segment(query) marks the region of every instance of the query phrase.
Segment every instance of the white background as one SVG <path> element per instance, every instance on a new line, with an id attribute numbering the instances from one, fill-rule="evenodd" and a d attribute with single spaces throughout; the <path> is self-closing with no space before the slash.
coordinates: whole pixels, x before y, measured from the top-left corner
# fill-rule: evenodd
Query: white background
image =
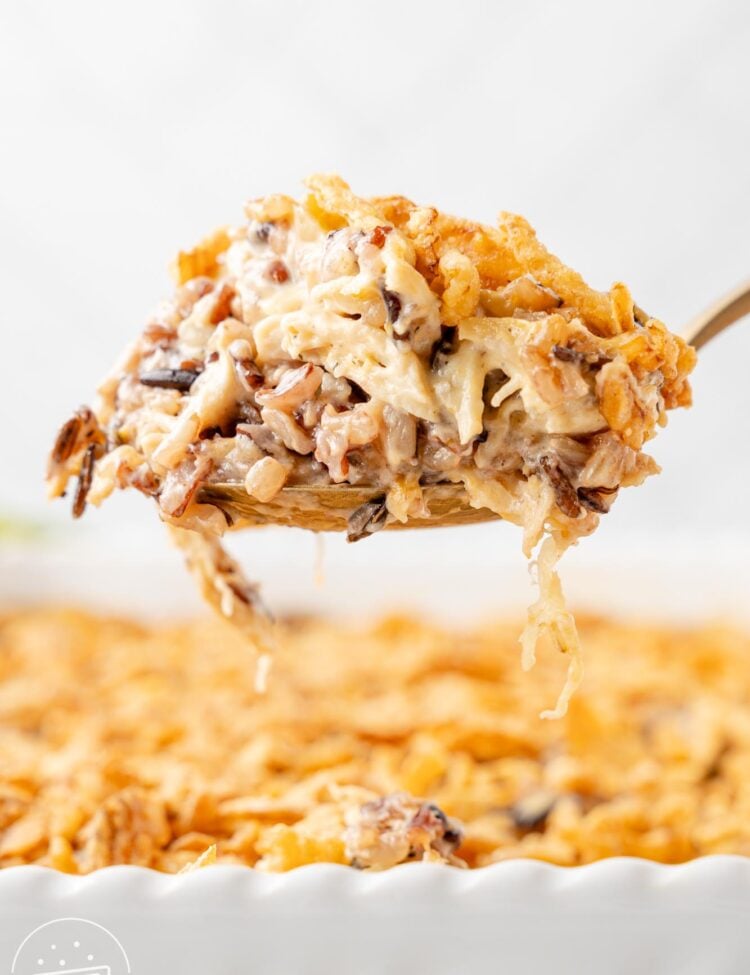
<path id="1" fill-rule="evenodd" d="M 399 192 L 457 213 L 489 221 L 503 208 L 527 215 L 548 245 L 600 288 L 623 278 L 641 305 L 679 329 L 698 309 L 749 275 L 750 5 L 742 0 L 482 2 L 478 0 L 292 2 L 29 0 L 3 3 L 0 15 L 0 96 L 2 103 L 0 270 L 3 282 L 0 393 L 3 450 L 0 514 L 67 522 L 67 504 L 47 507 L 41 486 L 45 455 L 58 425 L 83 400 L 170 284 L 165 267 L 173 254 L 218 224 L 240 218 L 242 199 L 274 190 L 298 192 L 301 177 L 316 170 L 339 170 L 361 194 Z M 621 496 L 598 536 L 581 544 L 601 554 L 637 541 L 643 559 L 676 537 L 696 554 L 742 531 L 750 471 L 748 365 L 750 322 L 708 348 L 695 375 L 695 408 L 673 418 L 652 448 L 665 474 Z M 163 544 L 144 499 L 119 496 L 86 520 L 99 539 L 123 524 L 134 539 L 148 529 L 152 549 Z M 516 548 L 510 528 L 438 533 L 453 552 Z M 370 553 L 418 553 L 425 542 L 401 535 L 369 541 Z M 277 555 L 298 551 L 295 534 L 282 535 Z M 423 551 L 440 552 L 443 543 L 432 539 Z"/>

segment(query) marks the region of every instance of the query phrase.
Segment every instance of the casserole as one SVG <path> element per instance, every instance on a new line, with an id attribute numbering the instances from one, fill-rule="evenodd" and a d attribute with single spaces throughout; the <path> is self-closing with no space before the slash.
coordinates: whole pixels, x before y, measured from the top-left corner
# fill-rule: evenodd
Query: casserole
<path id="1" fill-rule="evenodd" d="M 197 973 L 268 972 L 493 972 L 505 966 L 528 975 L 550 969 L 566 973 L 584 970 L 734 973 L 744 971 L 750 939 L 742 920 L 750 903 L 750 865 L 744 858 L 719 856 L 668 867 L 633 859 L 611 859 L 583 867 L 561 868 L 529 860 L 510 861 L 465 872 L 431 864 L 408 864 L 377 875 L 321 863 L 278 875 L 265 875 L 246 868 L 218 866 L 183 876 L 169 876 L 134 867 L 110 867 L 86 877 L 68 877 L 36 866 L 0 871 L 0 955 L 9 970 L 18 946 L 40 925 L 70 917 L 102 925 L 123 945 L 133 971 Z M 478 545 L 480 528 L 438 532 L 414 545 L 401 542 L 396 560 L 391 546 L 373 538 L 367 562 L 335 540 L 327 545 L 326 586 L 318 591 L 312 582 L 314 549 L 289 533 L 268 530 L 268 558 L 262 572 L 268 592 L 282 610 L 300 612 L 315 606 L 345 617 L 358 612 L 363 602 L 375 617 L 408 598 L 410 609 L 451 622 L 513 612 L 525 602 L 527 582 L 509 552 L 508 561 Z M 746 612 L 742 597 L 750 580 L 741 538 L 682 548 L 666 540 L 657 548 L 663 554 L 645 564 L 641 552 L 655 550 L 636 540 L 611 539 L 614 550 L 599 546 L 571 560 L 570 587 L 573 606 L 623 615 L 682 621 Z M 73 550 L 62 536 L 56 545 L 7 549 L 2 556 L 3 603 L 69 602 L 142 615 L 189 615 L 199 609 L 174 552 L 156 551 L 144 564 L 142 541 L 91 534 Z M 464 580 L 453 601 L 441 598 L 450 579 Z M 73 971 L 70 960 L 58 970 L 38 966 L 38 956 L 29 971 Z M 290 557 L 306 544 L 310 555 L 308 562 Z M 421 585 L 412 585 L 417 567 Z"/>

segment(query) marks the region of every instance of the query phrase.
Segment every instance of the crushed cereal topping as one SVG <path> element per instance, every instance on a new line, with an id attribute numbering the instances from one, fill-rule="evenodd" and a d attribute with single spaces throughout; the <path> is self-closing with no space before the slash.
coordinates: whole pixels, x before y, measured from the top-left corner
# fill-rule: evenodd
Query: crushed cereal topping
<path id="1" fill-rule="evenodd" d="M 265 694 L 258 695 L 248 674 L 246 645 L 236 630 L 214 617 L 175 626 L 148 627 L 69 610 L 37 609 L 0 616 L 3 677 L 0 687 L 0 868 L 30 862 L 77 874 L 124 862 L 176 873 L 192 864 L 235 863 L 278 872 L 321 860 L 371 870 L 422 859 L 477 867 L 510 858 L 531 857 L 569 866 L 627 854 L 673 864 L 711 853 L 750 855 L 750 636 L 721 626 L 669 630 L 581 617 L 582 634 L 590 650 L 589 678 L 560 722 L 539 722 L 537 712 L 558 682 L 563 661 L 556 655 L 539 660 L 538 680 L 530 684 L 517 672 L 516 621 L 499 622 L 467 632 L 449 632 L 405 618 L 387 618 L 368 628 L 338 628 L 310 618 L 281 626 L 272 679 Z"/>

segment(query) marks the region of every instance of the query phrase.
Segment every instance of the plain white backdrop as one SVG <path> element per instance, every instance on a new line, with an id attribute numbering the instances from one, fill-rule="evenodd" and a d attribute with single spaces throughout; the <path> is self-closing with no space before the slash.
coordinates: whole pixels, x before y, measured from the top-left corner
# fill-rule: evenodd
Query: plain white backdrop
<path id="1" fill-rule="evenodd" d="M 83 400 L 170 284 L 165 267 L 174 253 L 215 226 L 240 217 L 242 199 L 274 190 L 297 192 L 301 177 L 316 170 L 339 170 L 360 193 L 401 193 L 463 215 L 490 221 L 501 208 L 526 214 L 546 244 L 600 287 L 625 279 L 640 304 L 678 329 L 703 305 L 750 274 L 750 5 L 742 0 L 485 2 L 481 0 L 285 2 L 154 0 L 114 4 L 93 0 L 27 0 L 0 8 L 0 58 L 2 349 L 0 380 L 3 450 L 0 515 L 25 515 L 61 523 L 69 518 L 66 504 L 47 507 L 41 486 L 45 455 L 58 424 Z M 597 537 L 582 544 L 601 554 L 643 537 L 654 547 L 678 536 L 687 551 L 745 531 L 742 515 L 750 476 L 748 367 L 750 322 L 707 349 L 695 375 L 695 408 L 674 418 L 652 446 L 665 474 L 622 496 Z M 86 520 L 99 538 L 124 524 L 133 538 L 148 530 L 153 547 L 162 544 L 144 500 L 120 496 Z M 445 533 L 454 550 L 518 546 L 511 530 Z M 419 538 L 369 541 L 372 553 L 415 552 Z M 294 535 L 282 535 L 281 549 L 298 544 Z"/>

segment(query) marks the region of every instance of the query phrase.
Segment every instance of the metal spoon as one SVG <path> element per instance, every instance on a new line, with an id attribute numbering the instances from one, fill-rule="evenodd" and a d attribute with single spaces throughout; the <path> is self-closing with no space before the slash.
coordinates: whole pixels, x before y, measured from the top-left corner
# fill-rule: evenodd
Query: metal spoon
<path id="1" fill-rule="evenodd" d="M 205 484 L 199 491 L 199 499 L 221 507 L 231 520 L 233 527 L 258 526 L 272 523 L 307 528 L 316 531 L 346 531 L 351 515 L 364 504 L 373 504 L 373 514 L 383 495 L 382 488 L 348 484 L 284 487 L 271 502 L 260 502 L 251 497 L 240 482 Z M 498 516 L 487 508 L 474 508 L 469 505 L 462 484 L 443 483 L 423 487 L 423 494 L 431 517 L 410 519 L 406 524 L 391 520 L 384 526 L 389 529 L 447 526 L 497 520 Z M 750 313 L 750 282 L 746 282 L 720 299 L 691 321 L 683 336 L 688 343 L 699 349 L 726 328 Z"/>
<path id="2" fill-rule="evenodd" d="M 750 281 L 747 281 L 719 299 L 690 322 L 683 336 L 687 342 L 697 349 L 701 349 L 708 341 L 733 324 L 750 313 Z"/>

